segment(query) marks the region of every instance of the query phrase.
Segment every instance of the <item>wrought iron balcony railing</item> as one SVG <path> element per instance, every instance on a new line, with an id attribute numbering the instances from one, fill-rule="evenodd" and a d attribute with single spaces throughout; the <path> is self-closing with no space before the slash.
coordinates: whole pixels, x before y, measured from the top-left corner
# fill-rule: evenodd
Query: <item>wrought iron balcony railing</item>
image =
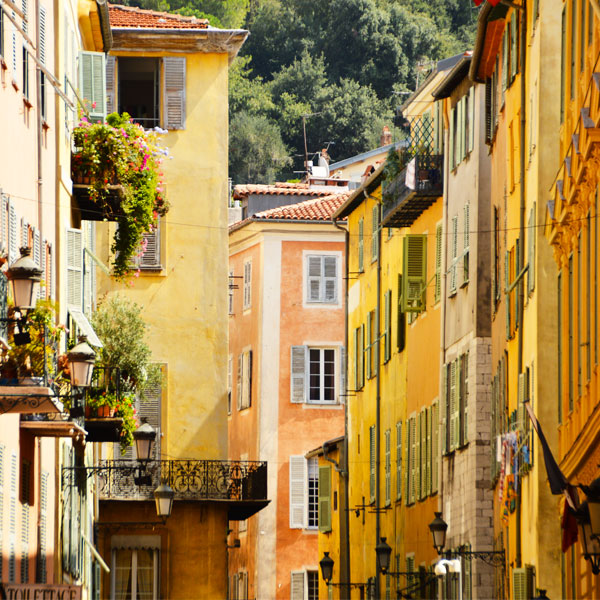
<path id="1" fill-rule="evenodd" d="M 87 478 L 97 476 L 97 491 L 101 500 L 152 500 L 154 491 L 160 483 L 166 483 L 175 491 L 175 500 L 201 500 L 258 501 L 267 499 L 267 463 L 263 461 L 178 460 L 149 461 L 145 463 L 128 460 L 107 460 L 94 467 L 64 467 L 62 473 L 63 488 L 75 485 L 82 487 Z M 143 485 L 136 485 L 135 481 L 141 473 L 149 477 Z"/>
<path id="2" fill-rule="evenodd" d="M 410 226 L 422 212 L 434 203 L 436 198 L 443 195 L 443 155 L 424 153 L 417 153 L 406 165 L 395 179 L 384 188 L 383 195 L 382 227 L 403 227 Z"/>

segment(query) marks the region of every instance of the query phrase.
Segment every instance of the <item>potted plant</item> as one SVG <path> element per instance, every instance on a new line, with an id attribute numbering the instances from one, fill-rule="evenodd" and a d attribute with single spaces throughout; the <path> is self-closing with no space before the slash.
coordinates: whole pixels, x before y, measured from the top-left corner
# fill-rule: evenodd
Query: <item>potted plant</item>
<path id="1" fill-rule="evenodd" d="M 118 224 L 111 249 L 114 254 L 113 273 L 116 278 L 123 278 L 130 272 L 132 258 L 139 248 L 144 233 L 152 231 L 157 225 L 158 218 L 165 215 L 169 208 L 165 195 L 160 166 L 163 157 L 169 152 L 159 146 L 157 132 L 149 131 L 131 121 L 129 114 L 111 113 L 103 123 L 93 123 L 83 117 L 73 131 L 75 150 L 72 157 L 72 175 L 75 182 L 90 184 L 87 188 L 88 199 L 94 206 L 85 217 L 97 220 L 116 220 Z"/>
<path id="2" fill-rule="evenodd" d="M 106 390 L 91 388 L 88 392 L 86 399 L 86 417 L 93 417 L 93 416 L 106 418 L 114 416 L 118 400 L 116 393 Z"/>
<path id="3" fill-rule="evenodd" d="M 120 439 L 121 453 L 124 453 L 128 447 L 132 445 L 134 441 L 133 433 L 138 427 L 138 423 L 136 417 L 135 396 L 131 394 L 123 397 L 115 406 L 115 416 L 122 418 L 123 422 Z"/>

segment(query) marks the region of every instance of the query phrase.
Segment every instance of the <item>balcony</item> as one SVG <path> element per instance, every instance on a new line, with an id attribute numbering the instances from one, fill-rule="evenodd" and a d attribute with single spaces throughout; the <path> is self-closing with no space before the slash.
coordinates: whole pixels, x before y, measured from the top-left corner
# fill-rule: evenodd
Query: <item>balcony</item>
<path id="1" fill-rule="evenodd" d="M 267 463 L 263 461 L 176 460 L 149 461 L 145 463 L 123 460 L 107 460 L 94 467 L 63 468 L 63 487 L 73 485 L 82 485 L 85 477 L 96 476 L 99 496 L 101 501 L 154 501 L 153 492 L 162 483 L 169 485 L 175 492 L 175 500 L 227 503 L 229 520 L 245 520 L 266 506 L 270 502 L 267 498 Z M 149 481 L 137 486 L 141 475 L 147 476 Z"/>
<path id="2" fill-rule="evenodd" d="M 396 178 L 383 189 L 383 209 L 381 227 L 408 227 L 443 194 L 443 155 L 426 154 L 417 154 L 409 161 Z"/>

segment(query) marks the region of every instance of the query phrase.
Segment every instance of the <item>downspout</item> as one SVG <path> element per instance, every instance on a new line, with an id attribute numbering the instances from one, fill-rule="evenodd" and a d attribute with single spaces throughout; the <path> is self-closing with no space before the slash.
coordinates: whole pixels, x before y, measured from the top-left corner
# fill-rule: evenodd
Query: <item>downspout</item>
<path id="1" fill-rule="evenodd" d="M 340 498 L 340 507 L 342 514 L 342 521 L 343 531 L 340 531 L 340 583 L 350 583 L 350 534 L 349 523 L 350 523 L 348 506 L 349 500 L 349 479 L 348 472 L 349 468 L 348 455 L 348 383 L 347 376 L 348 370 L 346 366 L 346 389 L 341 391 L 345 394 L 344 399 L 344 438 L 342 447 L 341 470 L 336 469 L 342 476 L 343 493 Z M 344 301 L 344 345 L 346 349 L 346 365 L 348 361 L 348 299 L 349 265 L 349 230 L 339 225 L 338 221 L 334 219 L 332 223 L 338 229 L 344 232 L 345 240 L 345 278 Z M 341 597 L 350 598 L 350 587 L 341 586 Z M 328 460 L 325 453 L 326 441 L 324 445 L 324 457 Z"/>
<path id="2" fill-rule="evenodd" d="M 36 66 L 36 84 L 37 124 L 36 130 L 37 144 L 37 196 L 38 224 L 40 245 L 43 239 L 43 214 L 42 195 L 43 189 L 42 166 L 42 135 L 43 121 L 41 108 L 42 104 L 41 72 L 40 68 Z M 39 0 L 35 0 L 35 6 L 36 44 L 36 64 L 41 64 L 40 51 L 40 20 L 39 16 L 40 12 Z M 41 248 L 38 248 L 40 259 L 40 266 L 45 259 L 42 255 Z M 35 248 L 32 255 L 35 256 Z M 33 242 L 35 245 L 35 236 Z"/>
<path id="3" fill-rule="evenodd" d="M 520 194 L 519 217 L 519 247 L 517 273 L 522 273 L 524 262 L 524 250 L 525 190 L 525 144 L 526 122 L 526 54 L 527 32 L 527 19 L 526 0 L 522 0 L 521 19 L 520 59 L 521 65 L 520 100 L 521 105 L 520 128 L 520 179 L 519 188 Z M 521 277 L 518 284 L 518 297 L 517 301 L 518 311 L 518 374 L 523 372 L 523 330 L 524 294 L 523 277 Z M 516 567 L 520 569 L 522 561 L 522 541 L 521 536 L 522 508 L 521 492 L 517 495 L 516 534 Z"/>

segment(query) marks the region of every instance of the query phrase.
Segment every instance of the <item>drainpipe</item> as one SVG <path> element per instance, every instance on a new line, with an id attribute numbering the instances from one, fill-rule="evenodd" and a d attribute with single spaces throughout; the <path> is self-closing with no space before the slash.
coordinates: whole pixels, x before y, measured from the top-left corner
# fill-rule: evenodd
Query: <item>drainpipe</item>
<path id="1" fill-rule="evenodd" d="M 342 513 L 342 527 L 340 533 L 340 583 L 350 583 L 350 535 L 349 522 L 350 524 L 348 505 L 349 501 L 348 450 L 348 402 L 349 396 L 347 395 L 348 383 L 346 376 L 346 389 L 341 391 L 345 394 L 344 399 L 344 439 L 342 448 L 341 467 L 340 473 L 342 477 L 343 492 L 340 496 L 340 509 Z M 345 269 L 344 310 L 344 345 L 346 349 L 346 364 L 348 360 L 348 292 L 349 270 L 349 230 L 339 225 L 338 220 L 332 220 L 333 225 L 339 230 L 344 232 L 345 240 Z M 341 597 L 350 598 L 350 587 L 341 586 Z M 324 456 L 328 461 L 325 452 L 326 441 L 323 446 Z M 346 375 L 348 371 L 346 366 Z"/>
<path id="2" fill-rule="evenodd" d="M 527 19 L 526 0 L 523 0 L 521 14 L 521 29 L 520 52 L 521 71 L 520 92 L 521 113 L 520 120 L 520 181 L 519 188 L 520 194 L 519 217 L 519 249 L 517 273 L 522 273 L 523 269 L 525 248 L 524 243 L 525 197 L 525 146 L 526 120 L 526 55 L 527 33 Z M 518 284 L 518 296 L 517 300 L 518 312 L 518 374 L 523 372 L 523 328 L 524 294 L 523 277 L 521 277 Z M 521 493 L 517 495 L 516 526 L 516 567 L 520 569 L 522 560 L 522 544 L 521 535 L 522 509 Z"/>
<path id="3" fill-rule="evenodd" d="M 39 15 L 40 13 L 39 0 L 36 0 L 34 5 L 35 13 L 35 17 L 34 21 L 36 28 L 36 99 L 37 109 L 36 113 L 37 161 L 37 194 L 38 224 L 40 244 L 43 238 L 43 217 L 42 194 L 42 133 L 43 121 L 41 112 L 42 98 L 41 78 L 42 72 L 38 65 L 41 64 L 40 49 L 40 22 Z M 40 253 L 40 264 L 46 258 L 42 256 L 41 248 L 37 248 Z M 33 255 L 36 254 L 34 249 Z"/>

